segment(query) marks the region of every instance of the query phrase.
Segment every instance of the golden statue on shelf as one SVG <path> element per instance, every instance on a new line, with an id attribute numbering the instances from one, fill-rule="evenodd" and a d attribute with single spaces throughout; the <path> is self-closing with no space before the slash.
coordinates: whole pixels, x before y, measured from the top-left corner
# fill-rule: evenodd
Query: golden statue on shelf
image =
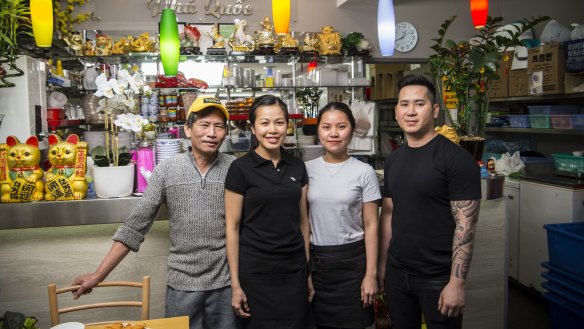
<path id="1" fill-rule="evenodd" d="M 318 52 L 319 50 L 319 39 L 317 35 L 315 34 L 311 35 L 310 33 L 306 33 L 306 34 L 303 41 L 304 43 L 302 50 L 304 52 Z"/>
<path id="2" fill-rule="evenodd" d="M 8 136 L 6 140 L 6 144 L 0 144 L 0 186 L 1 196 L 0 201 L 3 203 L 14 203 L 44 200 L 44 184 L 43 180 L 44 174 L 43 170 L 39 166 L 41 157 L 38 145 L 38 138 L 35 136 L 30 136 L 25 143 L 21 143 L 16 136 Z"/>
<path id="3" fill-rule="evenodd" d="M 256 44 L 260 47 L 274 47 L 276 40 L 273 31 L 273 27 L 269 18 L 270 17 L 266 17 L 259 23 L 262 27 L 262 31 L 255 31 L 255 39 Z"/>
<path id="4" fill-rule="evenodd" d="M 291 32 L 287 32 L 286 34 L 282 34 L 278 35 L 278 39 L 276 44 L 275 47 L 275 51 L 278 53 L 293 54 L 297 54 L 299 49 L 299 41 L 292 36 Z"/>
<path id="5" fill-rule="evenodd" d="M 341 36 L 339 32 L 334 32 L 333 26 L 323 26 L 320 33 L 318 34 L 319 44 L 319 51 L 321 55 L 340 55 L 341 53 L 342 44 L 341 40 Z"/>
<path id="6" fill-rule="evenodd" d="M 215 23 L 212 27 L 210 32 L 208 33 L 211 38 L 213 39 L 213 44 L 211 48 L 224 48 L 225 46 L 225 41 L 223 37 L 219 32 L 219 28 L 217 23 Z"/>
<path id="7" fill-rule="evenodd" d="M 92 40 L 87 40 L 84 44 L 83 49 L 84 55 L 87 56 L 95 56 L 96 54 L 95 50 L 95 46 Z"/>
<path id="8" fill-rule="evenodd" d="M 80 200 L 85 198 L 88 186 L 85 176 L 86 172 L 87 142 L 82 142 L 76 134 L 69 135 L 65 141 L 62 141 L 58 135 L 51 134 L 48 139 L 50 147 L 48 157 L 52 167 L 46 172 L 45 199 L 50 201 L 57 200 Z"/>
<path id="9" fill-rule="evenodd" d="M 130 41 L 131 36 L 127 38 L 122 38 L 114 43 L 114 45 L 111 53 L 117 55 L 122 55 L 126 54 L 130 52 L 132 47 Z"/>
<path id="10" fill-rule="evenodd" d="M 246 20 L 235 20 L 235 29 L 229 38 L 228 43 L 231 48 L 232 48 L 232 52 L 239 53 L 248 53 L 254 50 L 255 46 L 255 43 L 252 37 L 244 32 L 244 29 L 246 25 Z"/>
<path id="11" fill-rule="evenodd" d="M 82 33 L 76 32 L 67 36 L 63 39 L 67 44 L 70 49 L 73 50 L 76 56 L 83 56 L 83 38 L 81 34 Z"/>
<path id="12" fill-rule="evenodd" d="M 130 40 L 133 52 L 149 52 L 153 50 L 154 45 L 150 37 L 148 32 L 145 32 L 134 39 L 133 36 Z"/>
<path id="13" fill-rule="evenodd" d="M 102 33 L 98 33 L 96 36 L 96 44 L 95 51 L 96 55 L 101 56 L 107 56 L 111 55 L 111 52 L 113 47 L 113 43 L 110 37 Z"/>

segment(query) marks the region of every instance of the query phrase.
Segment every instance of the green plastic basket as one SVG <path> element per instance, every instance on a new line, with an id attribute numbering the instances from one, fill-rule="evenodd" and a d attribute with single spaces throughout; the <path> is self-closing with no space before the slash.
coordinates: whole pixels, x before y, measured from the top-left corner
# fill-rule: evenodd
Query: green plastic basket
<path id="1" fill-rule="evenodd" d="M 575 177 L 580 178 L 584 177 L 584 157 L 573 156 L 569 154 L 560 153 L 553 154 L 555 165 L 556 170 L 563 174 Z"/>
<path id="2" fill-rule="evenodd" d="M 549 115 L 529 115 L 530 125 L 531 123 L 531 128 L 541 128 L 546 129 L 551 128 L 551 124 L 550 117 Z"/>

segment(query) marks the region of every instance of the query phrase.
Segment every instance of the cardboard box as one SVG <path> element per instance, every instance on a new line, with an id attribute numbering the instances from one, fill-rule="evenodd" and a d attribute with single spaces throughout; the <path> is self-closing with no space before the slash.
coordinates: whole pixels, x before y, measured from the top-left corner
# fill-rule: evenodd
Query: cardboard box
<path id="1" fill-rule="evenodd" d="M 549 44 L 529 49 L 528 54 L 528 74 L 530 75 L 529 88 L 530 94 L 559 94 L 564 92 L 565 59 L 563 50 L 560 44 Z"/>
<path id="2" fill-rule="evenodd" d="M 526 69 L 520 69 L 518 70 L 513 70 L 509 71 L 508 84 L 508 97 L 524 96 L 528 96 L 529 84 L 529 76 Z"/>
<path id="3" fill-rule="evenodd" d="M 510 70 L 513 57 L 513 52 L 507 52 L 502 55 L 501 59 L 498 64 L 497 75 L 499 76 L 499 80 L 493 80 L 491 86 L 491 92 L 490 97 L 495 98 L 508 97 L 508 74 Z"/>
<path id="4" fill-rule="evenodd" d="M 564 82 L 564 86 L 565 92 L 566 94 L 573 93 L 577 93 L 584 92 L 584 73 L 566 73 L 565 75 Z"/>

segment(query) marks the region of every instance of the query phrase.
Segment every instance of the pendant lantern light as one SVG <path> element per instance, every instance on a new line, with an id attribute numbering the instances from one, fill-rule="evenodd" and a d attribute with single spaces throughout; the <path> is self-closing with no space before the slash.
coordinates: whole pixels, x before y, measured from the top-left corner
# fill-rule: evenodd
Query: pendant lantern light
<path id="1" fill-rule="evenodd" d="M 290 0 L 272 0 L 272 9 L 274 29 L 276 34 L 284 34 L 288 33 L 290 20 Z"/>
<path id="2" fill-rule="evenodd" d="M 36 45 L 39 47 L 51 47 L 53 35 L 53 11 L 52 0 L 30 0 L 30 6 L 31 18 L 33 33 Z"/>
<path id="3" fill-rule="evenodd" d="M 176 15 L 173 9 L 167 8 L 162 10 L 160 25 L 160 54 L 165 76 L 176 76 L 178 72 L 178 67 L 180 55 L 180 44 L 177 21 Z"/>
<path id="4" fill-rule="evenodd" d="M 395 41 L 395 26 L 396 28 L 394 9 L 392 0 L 378 0 L 378 11 L 377 22 L 378 30 L 379 48 L 382 56 L 392 56 L 394 51 Z"/>
<path id="5" fill-rule="evenodd" d="M 486 23 L 488 14 L 488 0 L 470 0 L 470 7 L 471 15 L 474 27 L 478 29 L 484 27 Z"/>

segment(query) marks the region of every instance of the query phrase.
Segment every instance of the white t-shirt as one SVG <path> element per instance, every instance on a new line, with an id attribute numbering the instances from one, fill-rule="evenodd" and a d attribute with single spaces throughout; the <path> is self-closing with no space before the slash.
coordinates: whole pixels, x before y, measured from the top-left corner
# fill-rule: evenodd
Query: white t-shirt
<path id="1" fill-rule="evenodd" d="M 341 245 L 362 240 L 364 236 L 362 212 L 363 203 L 381 199 L 379 183 L 373 168 L 368 164 L 351 157 L 346 161 L 339 163 L 326 163 L 321 156 L 306 163 L 309 180 L 308 189 L 308 196 L 311 231 L 311 243 L 318 246 Z"/>

